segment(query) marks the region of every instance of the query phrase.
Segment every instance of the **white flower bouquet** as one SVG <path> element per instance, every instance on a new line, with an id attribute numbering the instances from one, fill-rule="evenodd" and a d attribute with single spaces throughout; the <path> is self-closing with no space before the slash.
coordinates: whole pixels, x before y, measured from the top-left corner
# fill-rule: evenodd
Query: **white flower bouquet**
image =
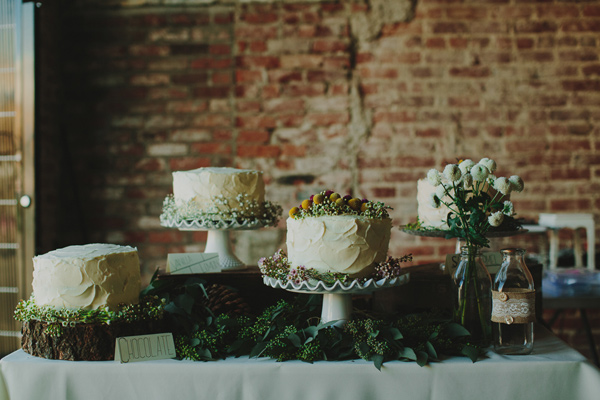
<path id="1" fill-rule="evenodd" d="M 517 225 L 514 221 L 514 207 L 512 202 L 508 199 L 511 192 L 521 192 L 524 187 L 523 179 L 516 175 L 508 177 L 495 177 L 496 162 L 488 158 L 482 158 L 477 164 L 469 159 L 463 160 L 456 164 L 447 164 L 442 172 L 432 168 L 428 173 L 426 178 L 436 189 L 430 200 L 433 207 L 438 208 L 442 205 L 446 206 L 449 210 L 446 222 L 450 228 L 446 238 L 456 237 L 464 240 L 469 248 L 480 247 L 489 247 L 489 240 L 485 237 L 488 230 L 493 227 L 499 227 L 504 224 L 513 227 Z"/>

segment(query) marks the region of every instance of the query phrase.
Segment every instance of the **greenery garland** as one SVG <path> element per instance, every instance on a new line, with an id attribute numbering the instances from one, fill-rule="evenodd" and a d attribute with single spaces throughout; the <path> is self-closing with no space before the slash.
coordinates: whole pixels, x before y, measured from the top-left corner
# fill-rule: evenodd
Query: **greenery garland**
<path id="1" fill-rule="evenodd" d="M 461 326 L 432 313 L 410 315 L 393 320 L 362 318 L 350 320 L 341 328 L 334 326 L 335 321 L 324 324 L 318 322 L 318 318 L 308 316 L 310 308 L 281 300 L 277 304 L 266 309 L 256 318 L 242 317 L 232 318 L 226 315 L 221 315 L 191 334 L 178 336 L 176 342 L 178 356 L 185 359 L 209 361 L 233 356 L 266 357 L 282 361 L 298 359 L 306 362 L 344 360 L 361 358 L 372 362 L 379 370 L 384 362 L 394 360 L 413 361 L 422 366 L 433 360 L 438 360 L 442 354 L 463 355 L 476 362 L 480 350 L 468 342 L 469 333 Z"/>
<path id="2" fill-rule="evenodd" d="M 281 300 L 256 315 L 231 316 L 224 314 L 214 316 L 204 305 L 202 296 L 206 296 L 203 281 L 195 276 L 180 284 L 174 284 L 168 280 L 157 280 L 156 275 L 145 292 L 162 296 L 166 302 L 165 309 L 173 327 L 178 358 L 200 361 L 223 359 L 230 356 L 268 357 L 278 361 L 295 360 L 305 361 L 362 359 L 372 361 L 378 369 L 388 360 L 414 361 L 422 366 L 445 355 L 467 356 L 475 363 L 482 349 L 471 344 L 469 332 L 440 313 L 432 312 L 392 318 L 376 318 L 368 315 L 356 316 L 341 328 L 334 325 L 335 321 L 324 324 L 320 323 L 321 295 L 298 295 L 294 302 Z"/>

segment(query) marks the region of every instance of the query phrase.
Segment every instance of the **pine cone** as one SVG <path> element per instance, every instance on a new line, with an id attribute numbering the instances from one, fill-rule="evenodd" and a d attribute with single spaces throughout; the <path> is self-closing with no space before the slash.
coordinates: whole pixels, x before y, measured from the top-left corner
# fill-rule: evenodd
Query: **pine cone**
<path id="1" fill-rule="evenodd" d="M 208 300 L 206 305 L 213 313 L 216 316 L 223 314 L 231 316 L 238 316 L 250 314 L 250 307 L 240 295 L 235 291 L 226 286 L 218 284 L 213 284 L 206 289 L 208 297 Z"/>

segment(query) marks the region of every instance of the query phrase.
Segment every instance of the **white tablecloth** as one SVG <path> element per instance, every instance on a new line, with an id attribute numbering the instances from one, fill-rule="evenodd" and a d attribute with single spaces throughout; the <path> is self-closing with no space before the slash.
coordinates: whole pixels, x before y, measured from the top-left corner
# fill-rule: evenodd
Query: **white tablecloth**
<path id="1" fill-rule="evenodd" d="M 43 359 L 31 356 L 19 350 L 0 360 L 0 399 L 24 400 L 29 399 L 141 399 L 178 399 L 275 400 L 306 399 L 315 400 L 394 399 L 427 400 L 472 399 L 481 400 L 560 399 L 579 400 L 600 399 L 600 370 L 546 330 L 537 333 L 534 353 L 528 356 L 501 356 L 489 351 L 486 358 L 473 364 L 468 358 L 455 357 L 420 368 L 416 363 L 400 362 L 387 362 L 379 372 L 370 362 L 358 361 L 305 363 L 300 361 L 278 362 L 267 359 L 232 358 L 214 362 L 201 362 L 166 360 L 122 364 L 115 362 L 75 362 Z"/>

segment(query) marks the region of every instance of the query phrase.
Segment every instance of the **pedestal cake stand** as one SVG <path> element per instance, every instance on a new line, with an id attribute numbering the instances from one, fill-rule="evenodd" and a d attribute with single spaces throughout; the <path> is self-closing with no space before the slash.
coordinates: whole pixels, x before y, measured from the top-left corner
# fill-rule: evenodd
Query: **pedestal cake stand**
<path id="1" fill-rule="evenodd" d="M 444 230 L 432 229 L 409 229 L 406 225 L 402 225 L 399 229 L 403 232 L 416 236 L 430 237 L 445 238 L 449 231 Z M 529 231 L 526 229 L 515 229 L 513 230 L 491 230 L 487 232 L 485 236 L 489 238 L 493 238 L 508 237 L 526 233 Z"/>
<path id="2" fill-rule="evenodd" d="M 219 261 L 222 270 L 240 270 L 248 268 L 234 253 L 232 249 L 230 237 L 230 231 L 237 230 L 255 230 L 272 224 L 273 220 L 259 220 L 261 219 L 222 221 L 195 219 L 197 220 L 186 220 L 178 221 L 170 219 L 165 221 L 161 221 L 161 225 L 170 228 L 176 228 L 182 231 L 208 231 L 205 253 L 218 253 L 219 257 Z"/>
<path id="3" fill-rule="evenodd" d="M 323 300 L 321 318 L 321 322 L 324 323 L 335 321 L 334 325 L 339 326 L 343 326 L 350 318 L 352 310 L 352 295 L 357 294 L 369 294 L 376 290 L 386 288 L 403 285 L 409 282 L 409 274 L 408 273 L 389 279 L 386 278 L 379 280 L 370 279 L 364 282 L 357 279 L 346 283 L 338 281 L 331 285 L 326 285 L 323 281 L 295 283 L 291 281 L 285 281 L 267 276 L 263 276 L 263 284 L 274 288 L 287 290 L 294 293 L 315 294 L 319 294 L 323 295 Z"/>
<path id="4" fill-rule="evenodd" d="M 405 233 L 415 236 L 438 238 L 445 238 L 449 231 L 434 229 L 410 229 L 404 225 L 400 226 L 400 230 Z M 514 236 L 526 233 L 529 230 L 520 228 L 522 229 L 506 230 L 490 230 L 484 235 L 488 238 L 501 238 Z M 457 239 L 456 250 L 457 253 L 460 253 L 460 238 L 455 238 Z"/>

